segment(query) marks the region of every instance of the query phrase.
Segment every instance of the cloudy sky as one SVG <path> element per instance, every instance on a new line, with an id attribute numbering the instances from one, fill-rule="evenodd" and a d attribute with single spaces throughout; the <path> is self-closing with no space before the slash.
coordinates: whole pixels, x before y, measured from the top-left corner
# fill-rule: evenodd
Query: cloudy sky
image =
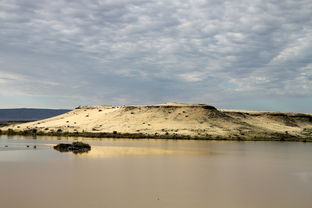
<path id="1" fill-rule="evenodd" d="M 113 104 L 111 105 L 162 103 L 172 101 L 192 103 L 206 103 L 221 108 L 249 109 L 285 111 L 312 112 L 312 0 L 147 0 L 0 0 L 0 108 L 15 107 L 34 107 L 71 108 L 81 105 Z"/>

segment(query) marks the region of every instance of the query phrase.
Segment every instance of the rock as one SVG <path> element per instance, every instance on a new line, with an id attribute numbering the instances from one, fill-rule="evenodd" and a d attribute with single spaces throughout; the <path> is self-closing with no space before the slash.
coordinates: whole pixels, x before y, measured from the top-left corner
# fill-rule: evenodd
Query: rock
<path id="1" fill-rule="evenodd" d="M 87 152 L 91 150 L 91 146 L 89 144 L 81 142 L 74 142 L 71 144 L 61 143 L 54 146 L 54 149 L 61 152 L 72 152 L 76 154 L 78 153 L 82 153 Z"/>

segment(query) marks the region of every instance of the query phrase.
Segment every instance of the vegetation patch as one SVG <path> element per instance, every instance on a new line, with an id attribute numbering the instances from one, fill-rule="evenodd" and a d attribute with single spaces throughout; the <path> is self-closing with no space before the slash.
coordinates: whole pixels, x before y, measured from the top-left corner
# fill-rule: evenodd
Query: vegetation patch
<path id="1" fill-rule="evenodd" d="M 110 132 L 78 132 L 77 130 L 73 132 L 69 132 L 59 129 L 56 131 L 51 130 L 48 132 L 38 131 L 34 131 L 34 129 L 29 129 L 21 131 L 10 129 L 0 131 L 0 134 L 5 135 L 13 135 L 36 136 L 51 136 L 80 137 L 103 138 L 116 138 L 139 139 L 161 139 L 184 140 L 224 140 L 247 141 L 276 141 L 299 142 L 312 142 L 312 137 L 310 134 L 310 129 L 306 130 L 308 135 L 292 135 L 285 133 L 269 133 L 253 134 L 249 133 L 244 135 L 233 134 L 221 136 L 222 135 L 199 134 L 201 135 L 194 136 L 178 134 L 171 134 L 165 129 L 162 130 L 163 134 L 150 134 L 138 132 L 136 133 L 121 133 L 116 131 Z"/>

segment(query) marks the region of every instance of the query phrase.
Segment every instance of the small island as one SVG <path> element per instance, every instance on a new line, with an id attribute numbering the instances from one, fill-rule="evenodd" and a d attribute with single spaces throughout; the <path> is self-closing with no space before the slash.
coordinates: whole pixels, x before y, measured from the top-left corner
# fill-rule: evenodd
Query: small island
<path id="1" fill-rule="evenodd" d="M 62 143 L 58 144 L 54 146 L 54 149 L 61 152 L 72 152 L 76 154 L 79 153 L 83 153 L 87 152 L 91 150 L 91 146 L 89 144 L 81 142 L 73 142 L 72 144 Z"/>

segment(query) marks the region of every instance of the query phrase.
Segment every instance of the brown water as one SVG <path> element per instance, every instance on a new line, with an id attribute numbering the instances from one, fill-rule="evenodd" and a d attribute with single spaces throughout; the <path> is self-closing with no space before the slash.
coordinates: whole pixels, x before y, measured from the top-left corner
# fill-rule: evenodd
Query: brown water
<path id="1" fill-rule="evenodd" d="M 54 150 L 51 145 L 69 140 L 63 137 L 58 140 L 54 137 L 38 137 L 34 139 L 27 137 L 14 137 L 0 136 L 0 206 L 6 208 L 41 208 L 59 207 L 69 208 L 124 207 L 131 208 L 150 207 L 187 208 L 191 207 L 236 208 L 295 208 L 310 208 L 312 203 L 312 143 L 250 142 L 192 141 L 142 140 L 112 139 L 92 140 L 85 138 L 80 138 L 92 145 L 92 150 L 86 154 L 61 153 Z M 37 149 L 32 149 L 33 145 L 37 145 Z M 25 147 L 30 144 L 30 148 Z"/>

